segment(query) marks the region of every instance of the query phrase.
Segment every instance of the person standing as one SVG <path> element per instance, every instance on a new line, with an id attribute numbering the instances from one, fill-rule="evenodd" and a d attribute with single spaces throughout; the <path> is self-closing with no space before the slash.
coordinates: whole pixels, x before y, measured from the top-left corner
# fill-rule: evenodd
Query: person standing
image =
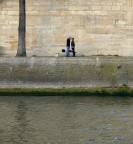
<path id="1" fill-rule="evenodd" d="M 66 57 L 69 57 L 70 55 L 69 51 L 70 49 L 70 45 L 71 37 L 69 37 L 68 39 L 67 37 L 66 46 Z"/>
<path id="2" fill-rule="evenodd" d="M 75 57 L 75 52 L 76 54 L 75 49 L 75 42 L 73 37 L 71 43 L 71 48 L 73 53 L 73 57 Z"/>

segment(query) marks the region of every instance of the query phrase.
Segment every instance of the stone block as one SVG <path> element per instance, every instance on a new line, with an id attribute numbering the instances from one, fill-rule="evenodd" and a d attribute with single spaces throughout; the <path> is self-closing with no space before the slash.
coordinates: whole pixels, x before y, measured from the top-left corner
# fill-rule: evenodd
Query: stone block
<path id="1" fill-rule="evenodd" d="M 102 6 L 100 5 L 95 6 L 97 5 L 93 5 L 89 8 L 93 11 L 94 10 L 102 10 Z"/>

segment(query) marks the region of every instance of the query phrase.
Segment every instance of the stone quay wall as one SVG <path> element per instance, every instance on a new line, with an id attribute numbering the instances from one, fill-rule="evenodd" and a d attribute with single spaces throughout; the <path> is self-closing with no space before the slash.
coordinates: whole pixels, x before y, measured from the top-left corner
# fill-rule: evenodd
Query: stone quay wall
<path id="1" fill-rule="evenodd" d="M 85 88 L 89 89 L 94 88 L 112 88 L 116 87 L 125 86 L 132 88 L 133 88 L 133 59 L 132 57 L 128 58 L 118 57 L 78 57 L 74 58 L 52 57 L 31 57 L 27 58 L 7 57 L 2 57 L 4 58 L 0 58 L 0 88 L 55 88 L 53 89 L 61 88 L 59 89 L 68 88 Z"/>
<path id="2" fill-rule="evenodd" d="M 133 56 L 133 0 L 26 0 L 27 27 L 27 37 L 26 35 L 27 43 L 27 54 L 30 56 L 34 55 L 39 56 L 55 56 L 56 52 L 62 55 L 66 55 L 63 53 L 61 53 L 61 49 L 65 49 L 66 38 L 70 36 L 75 38 L 77 53 L 77 55 L 81 56 L 100 55 L 110 55 L 129 56 Z M 19 0 L 0 0 L 0 55 L 7 55 L 12 56 L 16 55 L 17 48 L 18 42 L 18 28 Z"/>

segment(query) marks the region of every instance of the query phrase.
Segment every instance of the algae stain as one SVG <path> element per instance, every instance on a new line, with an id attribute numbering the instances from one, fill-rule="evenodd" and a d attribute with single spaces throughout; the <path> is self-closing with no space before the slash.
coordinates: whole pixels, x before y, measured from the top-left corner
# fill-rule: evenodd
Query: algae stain
<path id="1" fill-rule="evenodd" d="M 103 67 L 102 65 L 101 71 L 103 76 L 106 77 L 107 80 L 113 85 L 115 85 L 117 82 L 117 68 L 115 66 L 111 65 L 104 65 Z"/>
<path id="2" fill-rule="evenodd" d="M 102 67 L 102 71 L 104 75 L 105 74 L 107 76 L 111 77 L 116 75 L 116 70 L 115 66 L 111 65 L 106 65 Z"/>

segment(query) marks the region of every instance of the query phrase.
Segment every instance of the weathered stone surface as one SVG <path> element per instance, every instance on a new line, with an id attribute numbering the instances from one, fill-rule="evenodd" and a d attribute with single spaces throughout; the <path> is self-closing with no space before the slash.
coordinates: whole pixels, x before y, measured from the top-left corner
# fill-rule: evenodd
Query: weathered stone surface
<path id="1" fill-rule="evenodd" d="M 38 57 L 20 58 L 10 57 L 8 58 L 4 57 L 0 59 L 0 88 L 98 88 L 105 87 L 103 88 L 113 87 L 117 87 L 125 85 L 130 87 L 133 88 L 133 58 L 113 57 L 80 57 L 74 58 L 52 57 Z"/>
<path id="2" fill-rule="evenodd" d="M 49 56 L 53 56 L 57 53 L 61 55 L 61 49 L 65 47 L 67 37 L 71 36 L 75 38 L 76 44 L 76 48 L 79 56 L 84 55 L 88 56 L 91 55 L 112 55 L 129 56 L 133 56 L 133 48 L 132 50 L 133 40 L 132 42 L 133 37 L 132 33 L 133 29 L 133 4 L 132 0 L 70 0 L 26 0 L 27 18 L 27 55 Z M 18 32 L 18 0 L 0 0 L 0 29 L 1 33 L 0 38 L 0 46 L 4 48 L 4 53 L 8 55 L 16 55 L 18 39 L 17 40 Z"/>

